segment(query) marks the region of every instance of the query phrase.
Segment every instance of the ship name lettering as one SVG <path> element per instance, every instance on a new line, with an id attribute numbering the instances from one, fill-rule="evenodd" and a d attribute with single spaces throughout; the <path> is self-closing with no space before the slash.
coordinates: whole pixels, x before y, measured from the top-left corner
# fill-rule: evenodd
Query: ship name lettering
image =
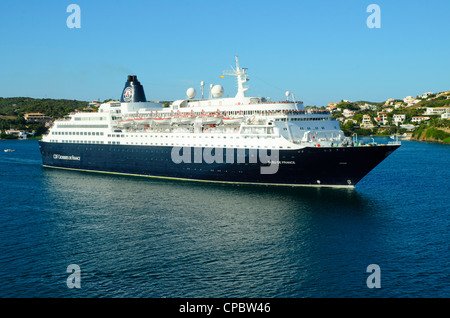
<path id="1" fill-rule="evenodd" d="M 81 159 L 81 157 L 79 156 L 69 155 L 69 156 L 57 154 L 54 154 L 53 157 L 53 159 L 58 160 L 71 160 L 80 161 Z"/>
<path id="2" fill-rule="evenodd" d="M 272 164 L 295 164 L 295 161 L 270 161 L 267 163 Z"/>

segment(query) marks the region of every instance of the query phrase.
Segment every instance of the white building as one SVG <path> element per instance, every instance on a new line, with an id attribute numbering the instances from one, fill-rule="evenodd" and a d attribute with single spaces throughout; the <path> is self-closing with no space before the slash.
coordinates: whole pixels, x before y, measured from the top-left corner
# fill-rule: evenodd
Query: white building
<path id="1" fill-rule="evenodd" d="M 426 113 L 423 115 L 440 115 L 447 112 L 450 112 L 450 107 L 429 107 L 426 109 Z"/>
<path id="2" fill-rule="evenodd" d="M 366 104 L 362 105 L 359 106 L 361 110 L 370 110 L 374 111 L 377 110 L 377 106 L 375 105 L 364 103 Z"/>
<path id="3" fill-rule="evenodd" d="M 371 118 L 369 115 L 365 114 L 364 116 L 363 114 L 362 122 L 360 126 L 362 128 L 372 128 L 374 127 L 372 123 Z"/>
<path id="4" fill-rule="evenodd" d="M 8 135 L 12 135 L 16 136 L 20 139 L 26 139 L 27 137 L 27 136 L 26 132 L 17 130 L 15 130 L 9 129 L 11 130 L 7 130 L 4 132 Z"/>
<path id="5" fill-rule="evenodd" d="M 388 123 L 388 118 L 386 113 L 382 112 L 378 112 L 377 114 L 378 118 L 377 116 L 378 119 L 376 119 L 378 123 L 381 123 L 383 125 L 387 125 Z"/>
<path id="6" fill-rule="evenodd" d="M 398 125 L 399 123 L 403 123 L 405 121 L 406 117 L 406 115 L 404 114 L 394 114 L 393 116 L 393 120 L 394 124 Z"/>
<path id="7" fill-rule="evenodd" d="M 408 96 L 403 99 L 404 103 L 408 104 L 406 105 L 408 106 L 406 107 L 411 106 L 421 101 L 418 99 L 416 99 L 411 96 Z"/>
<path id="8" fill-rule="evenodd" d="M 91 107 L 96 107 L 100 106 L 101 102 L 100 104 L 100 101 L 92 100 L 94 101 L 89 102 L 88 106 Z"/>
<path id="9" fill-rule="evenodd" d="M 394 103 L 394 108 L 397 109 L 401 107 L 403 107 L 403 103 L 401 102 L 398 102 Z"/>
<path id="10" fill-rule="evenodd" d="M 386 106 L 392 105 L 394 103 L 395 99 L 389 98 L 391 99 L 386 100 L 385 105 Z"/>
<path id="11" fill-rule="evenodd" d="M 344 109 L 343 114 L 344 117 L 352 117 L 355 113 L 355 111 L 352 111 L 348 109 Z"/>
<path id="12" fill-rule="evenodd" d="M 331 112 L 336 110 L 338 103 L 328 103 L 328 104 L 326 108 L 327 110 Z"/>
<path id="13" fill-rule="evenodd" d="M 425 93 L 421 95 L 420 94 L 420 98 L 424 98 L 423 99 L 427 98 L 435 93 L 430 92 L 426 92 L 428 93 Z"/>
<path id="14" fill-rule="evenodd" d="M 424 116 L 413 116 L 411 120 L 412 123 L 420 123 L 422 121 L 426 121 L 430 119 L 430 117 Z"/>

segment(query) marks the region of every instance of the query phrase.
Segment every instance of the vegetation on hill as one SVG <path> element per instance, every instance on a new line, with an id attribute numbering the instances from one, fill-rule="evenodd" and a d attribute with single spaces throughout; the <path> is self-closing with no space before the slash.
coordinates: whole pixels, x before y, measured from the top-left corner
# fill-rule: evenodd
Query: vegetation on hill
<path id="1" fill-rule="evenodd" d="M 337 103 L 332 111 L 332 117 L 340 120 L 340 126 L 346 136 L 351 136 L 355 134 L 359 136 L 378 135 L 378 136 L 409 133 L 410 134 L 414 131 L 412 139 L 418 140 L 442 142 L 446 143 L 450 142 L 449 136 L 450 130 L 450 120 L 446 119 L 441 119 L 441 115 L 424 115 L 427 108 L 442 107 L 450 107 L 450 91 L 440 93 L 430 94 L 425 97 L 421 96 L 417 96 L 413 105 L 408 104 L 409 101 L 391 99 L 385 102 L 355 101 L 357 102 L 343 101 Z M 398 114 L 406 115 L 404 120 L 398 123 L 394 122 L 394 115 Z M 420 117 L 427 117 L 419 124 L 412 118 L 417 116 Z M 363 115 L 368 115 L 370 118 L 367 123 L 367 116 L 363 126 Z M 385 114 L 383 119 L 374 120 L 378 117 L 381 117 L 380 113 Z M 344 113 L 346 109 L 354 112 L 354 114 Z"/>
<path id="2" fill-rule="evenodd" d="M 413 108 L 419 108 L 438 107 L 446 107 L 450 106 L 450 99 L 447 99 L 447 96 L 443 95 L 445 96 L 441 96 L 434 98 L 434 97 L 429 99 L 423 100 L 413 106 Z"/>
<path id="3" fill-rule="evenodd" d="M 28 123 L 24 118 L 24 114 L 29 113 L 41 113 L 54 118 L 60 118 L 77 109 L 80 110 L 88 106 L 88 102 L 84 101 L 57 99 L 38 99 L 26 97 L 20 97 L 4 98 L 0 97 L 0 138 L 14 138 L 4 133 L 4 130 L 11 129 L 34 131 L 36 137 L 44 134 L 47 130 L 44 123 Z"/>
<path id="4" fill-rule="evenodd" d="M 446 143 L 450 143 L 450 121 L 448 120 L 435 119 L 429 123 L 425 124 L 421 124 L 418 128 L 413 131 L 412 137 L 414 140 L 439 142 Z"/>
<path id="5" fill-rule="evenodd" d="M 0 115 L 7 116 L 23 117 L 24 113 L 42 113 L 48 116 L 56 118 L 62 117 L 76 109 L 81 109 L 87 106 L 88 102 L 84 101 L 57 99 L 37 99 L 26 97 L 20 97 L 4 98 L 0 97 Z"/>

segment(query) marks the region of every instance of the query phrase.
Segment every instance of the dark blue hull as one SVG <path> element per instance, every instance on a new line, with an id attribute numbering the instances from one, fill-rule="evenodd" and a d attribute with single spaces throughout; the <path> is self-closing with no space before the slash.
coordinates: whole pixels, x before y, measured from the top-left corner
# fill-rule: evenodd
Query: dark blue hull
<path id="1" fill-rule="evenodd" d="M 343 186 L 353 186 L 400 145 L 389 145 L 365 147 L 327 147 L 308 148 L 297 150 L 279 150 L 276 173 L 261 173 L 261 167 L 268 167 L 270 163 L 263 163 L 252 158 L 253 153 L 250 149 L 240 150 L 231 150 L 228 154 L 233 153 L 237 160 L 227 162 L 226 151 L 223 151 L 223 160 L 217 160 L 213 163 L 197 162 L 192 158 L 191 163 L 184 162 L 178 163 L 173 161 L 172 146 L 153 146 L 57 143 L 39 141 L 40 149 L 44 166 L 49 167 L 90 171 L 125 174 L 156 177 L 218 182 L 270 184 L 274 185 Z M 243 156 L 238 164 L 239 153 Z"/>

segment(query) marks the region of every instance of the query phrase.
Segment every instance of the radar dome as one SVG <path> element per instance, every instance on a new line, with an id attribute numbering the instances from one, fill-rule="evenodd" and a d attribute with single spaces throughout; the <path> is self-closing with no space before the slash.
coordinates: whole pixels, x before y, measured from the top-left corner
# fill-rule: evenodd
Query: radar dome
<path id="1" fill-rule="evenodd" d="M 224 93 L 224 90 L 222 86 L 220 85 L 215 85 L 212 89 L 212 93 L 213 97 L 222 97 Z"/>
<path id="2" fill-rule="evenodd" d="M 195 98 L 196 94 L 196 90 L 193 88 L 189 88 L 186 92 L 187 97 L 190 99 L 191 99 Z"/>
<path id="3" fill-rule="evenodd" d="M 285 93 L 286 97 L 289 97 L 290 93 L 291 92 L 287 91 Z"/>

